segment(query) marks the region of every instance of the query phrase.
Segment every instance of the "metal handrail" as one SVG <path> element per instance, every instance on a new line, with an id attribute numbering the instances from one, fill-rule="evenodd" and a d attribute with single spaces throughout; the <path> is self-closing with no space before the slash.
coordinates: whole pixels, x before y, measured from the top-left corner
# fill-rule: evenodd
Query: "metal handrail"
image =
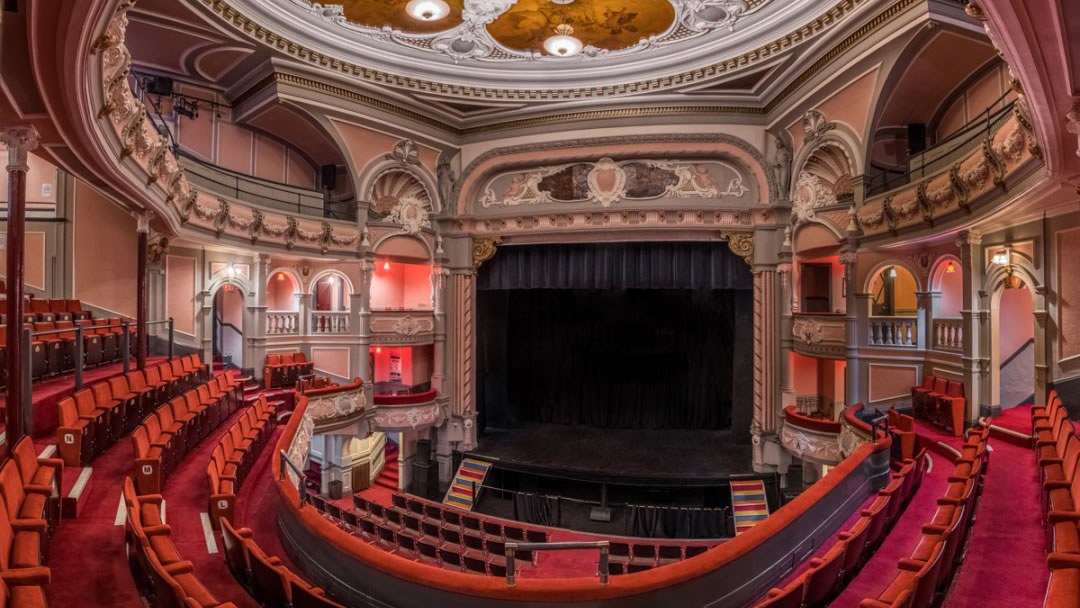
<path id="1" fill-rule="evenodd" d="M 606 540 L 600 541 L 583 541 L 540 543 L 505 542 L 506 572 L 507 586 L 514 586 L 516 582 L 516 560 L 515 555 L 516 551 L 575 550 L 599 549 L 598 577 L 601 584 L 607 584 L 609 576 L 609 551 L 610 543 Z"/>
<path id="2" fill-rule="evenodd" d="M 284 450 L 279 450 L 281 464 L 279 468 L 279 480 L 285 480 L 286 465 L 297 475 L 298 479 L 299 505 L 301 509 L 307 500 L 307 491 L 304 474 L 298 466 L 293 463 Z"/>
<path id="3" fill-rule="evenodd" d="M 131 327 L 136 324 L 126 321 L 122 321 L 101 325 L 82 325 L 76 323 L 73 327 L 38 331 L 26 329 L 27 346 L 33 337 L 67 333 L 75 333 L 74 378 L 74 391 L 80 391 L 84 385 L 84 342 L 83 337 L 84 330 L 95 331 L 103 329 L 119 328 L 123 330 L 121 351 L 122 355 L 123 373 L 127 374 L 130 370 L 131 342 Z M 167 360 L 171 362 L 174 357 L 174 318 L 170 318 L 161 320 L 147 321 L 145 326 L 168 324 L 168 349 Z M 25 369 L 28 377 L 32 373 L 29 364 Z"/>

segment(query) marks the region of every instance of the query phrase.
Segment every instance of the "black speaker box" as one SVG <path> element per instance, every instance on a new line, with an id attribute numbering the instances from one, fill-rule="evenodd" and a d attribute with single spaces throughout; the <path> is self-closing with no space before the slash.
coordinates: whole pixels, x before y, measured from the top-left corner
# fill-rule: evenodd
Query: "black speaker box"
<path id="1" fill-rule="evenodd" d="M 321 186 L 323 189 L 333 191 L 336 187 L 337 169 L 335 165 L 322 165 L 320 170 Z"/>

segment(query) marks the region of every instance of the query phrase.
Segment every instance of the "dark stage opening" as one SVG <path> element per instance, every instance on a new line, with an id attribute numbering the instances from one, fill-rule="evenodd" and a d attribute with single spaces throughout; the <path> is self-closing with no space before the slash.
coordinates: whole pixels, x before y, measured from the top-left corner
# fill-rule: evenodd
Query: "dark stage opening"
<path id="1" fill-rule="evenodd" d="M 505 247 L 479 270 L 477 303 L 478 373 L 477 403 L 482 433 L 488 429 L 510 430 L 534 423 L 617 429 L 661 430 L 666 429 L 731 430 L 736 440 L 747 440 L 752 410 L 753 303 L 751 274 L 745 261 L 730 252 L 725 243 L 612 243 L 581 245 L 537 245 Z"/>

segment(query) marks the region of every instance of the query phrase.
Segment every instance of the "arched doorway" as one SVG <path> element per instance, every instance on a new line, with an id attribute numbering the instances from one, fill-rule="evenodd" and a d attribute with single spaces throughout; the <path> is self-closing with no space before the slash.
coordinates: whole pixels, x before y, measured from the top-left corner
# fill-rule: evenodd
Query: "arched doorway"
<path id="1" fill-rule="evenodd" d="M 243 291 L 235 284 L 227 283 L 220 287 L 214 295 L 213 316 L 213 359 L 215 364 L 220 364 L 225 368 L 243 369 L 244 365 L 244 318 L 245 306 Z"/>
<path id="2" fill-rule="evenodd" d="M 1035 394 L 1035 332 L 1033 295 L 1025 281 L 1015 274 L 1004 279 L 992 302 L 991 371 L 991 403 L 1003 410 L 1033 402 Z"/>
<path id="3" fill-rule="evenodd" d="M 918 296 L 919 284 L 913 273 L 901 264 L 885 265 L 872 276 L 868 286 L 870 297 L 870 334 L 869 338 L 871 345 L 904 346 L 915 347 L 918 343 Z"/>

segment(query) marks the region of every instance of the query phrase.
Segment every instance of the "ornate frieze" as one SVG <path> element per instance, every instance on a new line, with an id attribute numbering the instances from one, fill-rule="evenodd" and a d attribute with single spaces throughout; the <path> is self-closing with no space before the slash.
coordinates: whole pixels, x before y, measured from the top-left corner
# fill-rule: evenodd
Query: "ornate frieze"
<path id="1" fill-rule="evenodd" d="M 819 463 L 831 465 L 839 463 L 842 459 L 842 455 L 839 438 L 840 434 L 820 433 L 786 424 L 781 429 L 780 437 L 781 443 L 788 452 L 797 457 Z"/>
<path id="2" fill-rule="evenodd" d="M 447 417 L 447 405 L 445 400 L 434 400 L 428 403 L 412 405 L 392 406 L 381 405 L 376 407 L 373 423 L 375 428 L 382 431 L 388 431 L 417 430 L 440 425 Z"/>
<path id="3" fill-rule="evenodd" d="M 694 198 L 718 200 L 727 198 L 742 199 L 750 190 L 742 170 L 726 162 L 713 160 L 694 162 L 659 160 L 633 160 L 617 161 L 606 157 L 593 162 L 584 162 L 544 167 L 498 175 L 488 181 L 479 203 L 485 208 L 525 206 L 529 205 L 590 203 L 605 207 L 625 201 L 651 201 L 666 198 L 679 199 Z"/>

